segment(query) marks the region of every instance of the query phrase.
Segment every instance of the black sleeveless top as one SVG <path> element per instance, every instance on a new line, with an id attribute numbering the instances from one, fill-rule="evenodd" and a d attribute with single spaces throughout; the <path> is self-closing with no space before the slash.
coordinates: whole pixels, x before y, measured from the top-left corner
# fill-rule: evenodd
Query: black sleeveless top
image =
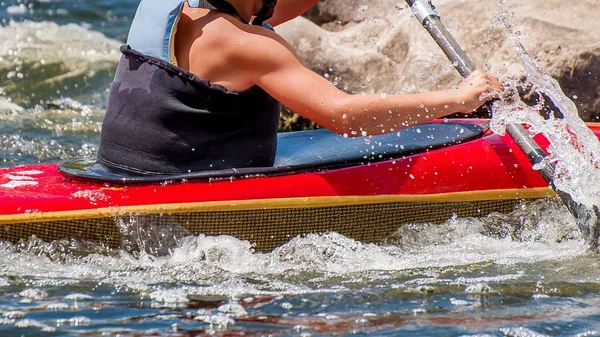
<path id="1" fill-rule="evenodd" d="M 122 54 L 109 95 L 107 109 L 102 128 L 97 158 L 99 163 L 114 171 L 145 175 L 183 173 L 197 171 L 236 168 L 272 166 L 275 158 L 280 105 L 264 91 L 256 86 L 244 92 L 236 93 L 227 91 L 224 87 L 212 84 L 163 60 L 137 52 L 124 45 L 121 49 Z"/>

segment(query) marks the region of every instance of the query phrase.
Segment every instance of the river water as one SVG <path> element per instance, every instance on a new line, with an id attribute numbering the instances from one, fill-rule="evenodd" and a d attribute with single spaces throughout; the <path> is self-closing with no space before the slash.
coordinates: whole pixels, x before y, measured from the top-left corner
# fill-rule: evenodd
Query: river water
<path id="1" fill-rule="evenodd" d="M 190 237 L 181 241 L 169 256 L 133 255 L 124 251 L 108 250 L 73 240 L 49 243 L 32 240 L 16 245 L 0 243 L 0 336 L 312 336 L 351 335 L 405 336 L 600 336 L 600 276 L 598 255 L 590 252 L 574 220 L 556 199 L 524 204 L 509 215 L 494 214 L 482 219 L 450 219 L 444 224 L 413 224 L 399 227 L 398 243 L 387 246 L 363 244 L 333 233 L 293 239 L 269 254 L 253 252 L 249 244 L 231 237 Z M 95 154 L 108 86 L 136 4 L 133 0 L 96 0 L 78 1 L 49 0 L 0 1 L 0 166 L 46 162 Z"/>

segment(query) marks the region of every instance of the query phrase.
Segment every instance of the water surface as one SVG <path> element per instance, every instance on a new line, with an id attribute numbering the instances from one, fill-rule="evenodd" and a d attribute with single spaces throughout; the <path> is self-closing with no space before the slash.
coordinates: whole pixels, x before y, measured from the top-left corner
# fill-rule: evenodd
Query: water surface
<path id="1" fill-rule="evenodd" d="M 46 243 L 34 239 L 18 244 L 0 243 L 0 336 L 199 336 L 329 336 L 334 335 L 427 336 L 595 336 L 600 330 L 600 291 L 598 255 L 590 252 L 573 219 L 555 199 L 521 205 L 510 215 L 494 214 L 482 219 L 450 219 L 446 224 L 399 224 L 395 242 L 387 245 L 363 244 L 334 233 L 296 238 L 271 253 L 255 253 L 249 243 L 230 237 L 191 237 L 179 240 L 164 257 L 107 249 L 73 240 Z M 11 1 L 0 2 L 0 167 L 95 155 L 109 83 L 137 1 L 128 0 L 48 1 Z"/>

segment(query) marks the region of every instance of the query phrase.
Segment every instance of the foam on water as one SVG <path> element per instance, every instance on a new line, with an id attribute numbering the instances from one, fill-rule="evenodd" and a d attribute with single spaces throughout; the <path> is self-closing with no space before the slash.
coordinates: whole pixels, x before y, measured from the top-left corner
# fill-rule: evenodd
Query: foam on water
<path id="1" fill-rule="evenodd" d="M 509 216 L 496 214 L 482 219 L 452 219 L 441 225 L 415 224 L 402 227 L 389 245 L 364 244 L 335 233 L 298 237 L 269 253 L 254 252 L 250 243 L 229 236 L 211 237 L 201 236 L 184 238 L 177 241 L 168 255 L 162 256 L 108 250 L 71 241 L 48 243 L 34 240 L 18 245 L 3 244 L 0 248 L 1 275 L 26 280 L 32 287 L 42 287 L 57 283 L 63 285 L 85 282 L 99 282 L 129 289 L 162 305 L 184 305 L 191 294 L 220 295 L 237 298 L 247 294 L 275 296 L 282 294 L 296 294 L 340 291 L 375 280 L 386 279 L 396 273 L 403 275 L 422 274 L 425 278 L 411 280 L 420 284 L 450 283 L 486 286 L 480 284 L 518 279 L 525 275 L 514 266 L 548 261 L 567 260 L 586 254 L 586 247 L 568 213 L 564 208 L 556 208 L 555 200 L 524 206 Z M 507 269 L 495 275 L 462 275 L 450 279 L 440 276 L 450 269 L 462 268 L 466 270 L 477 264 L 493 264 Z M 34 288 L 22 296 L 36 297 L 38 292 Z M 346 279 L 345 283 L 334 282 L 328 287 L 329 280 Z M 498 234 L 508 227 L 510 233 Z"/>
<path id="2" fill-rule="evenodd" d="M 11 156 L 20 157 L 27 157 L 35 160 L 42 161 L 57 160 L 71 158 L 93 157 L 97 150 L 97 145 L 90 143 L 82 144 L 81 147 L 76 148 L 71 145 L 62 144 L 57 141 L 47 141 L 43 139 L 28 139 L 22 136 L 16 135 L 2 135 L 0 138 L 0 152 L 5 151 L 11 153 Z"/>
<path id="3" fill-rule="evenodd" d="M 61 25 L 51 22 L 33 22 L 29 21 L 21 22 L 11 21 L 0 29 L 0 55 L 18 65 L 20 61 L 37 60 L 42 64 L 58 62 L 63 63 L 73 68 L 84 63 L 89 63 L 107 61 L 113 64 L 117 61 L 120 55 L 119 48 L 120 42 L 106 37 L 102 34 L 80 25 L 73 24 Z M 77 64 L 68 64 L 75 61 Z"/>
<path id="4" fill-rule="evenodd" d="M 10 112 L 15 113 L 24 111 L 24 109 L 20 106 L 11 102 L 10 100 L 2 98 L 0 98 L 0 112 Z"/>
<path id="5" fill-rule="evenodd" d="M 120 42 L 109 38 L 84 26 L 75 24 L 59 25 L 52 22 L 11 22 L 0 28 L 0 166 L 37 162 L 45 162 L 78 157 L 90 157 L 95 156 L 107 92 L 118 59 Z"/>
<path id="6" fill-rule="evenodd" d="M 2 94 L 7 97 L 12 105 L 2 104 L 13 111 L 19 106 L 32 106 L 48 100 L 78 95 L 90 100 L 102 100 L 104 93 L 97 91 L 100 84 L 107 88 L 120 55 L 119 48 L 121 42 L 110 39 L 101 34 L 80 25 L 73 24 L 61 25 L 51 22 L 11 22 L 0 28 L 0 86 Z"/>

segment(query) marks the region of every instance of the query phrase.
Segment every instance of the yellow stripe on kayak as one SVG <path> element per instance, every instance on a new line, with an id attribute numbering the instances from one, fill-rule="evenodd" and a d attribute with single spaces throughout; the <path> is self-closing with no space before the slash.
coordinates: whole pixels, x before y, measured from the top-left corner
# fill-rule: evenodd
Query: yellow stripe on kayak
<path id="1" fill-rule="evenodd" d="M 37 222 L 60 221 L 79 219 L 89 219 L 120 216 L 132 214 L 144 215 L 151 214 L 163 214 L 220 212 L 258 210 L 263 209 L 294 209 L 328 207 L 371 204 L 400 203 L 436 203 L 469 202 L 520 199 L 536 199 L 550 197 L 556 195 L 551 188 L 531 188 L 527 189 L 490 190 L 421 195 L 389 195 L 367 196 L 337 196 L 315 197 L 283 198 L 221 201 L 125 206 L 66 211 L 48 212 L 38 212 L 23 214 L 0 215 L 0 225 Z"/>

